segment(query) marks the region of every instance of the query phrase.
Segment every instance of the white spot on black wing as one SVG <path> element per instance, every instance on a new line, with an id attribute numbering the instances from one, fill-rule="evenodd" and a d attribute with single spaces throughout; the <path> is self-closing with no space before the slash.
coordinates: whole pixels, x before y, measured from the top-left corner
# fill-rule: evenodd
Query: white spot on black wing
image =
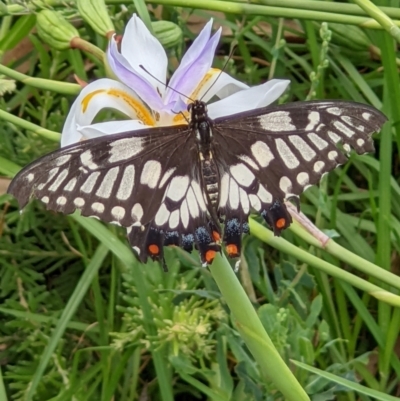
<path id="1" fill-rule="evenodd" d="M 274 158 L 274 156 L 267 144 L 261 141 L 256 141 L 251 147 L 251 151 L 253 156 L 261 167 L 267 167 Z"/>
<path id="2" fill-rule="evenodd" d="M 140 179 L 140 183 L 147 186 L 152 189 L 156 188 L 158 182 L 160 178 L 162 168 L 160 162 L 159 162 L 155 160 L 150 160 L 145 163 L 145 164 L 142 171 Z"/>
<path id="3" fill-rule="evenodd" d="M 220 198 L 219 203 L 219 207 L 223 208 L 225 207 L 228 200 L 229 192 L 229 184 L 230 178 L 228 174 L 226 173 L 225 172 L 223 176 L 222 176 L 220 188 L 219 190 L 220 194 L 219 193 Z"/>
<path id="4" fill-rule="evenodd" d="M 91 206 L 92 210 L 97 213 L 103 213 L 105 209 L 105 207 L 103 203 L 98 202 L 94 202 Z"/>
<path id="5" fill-rule="evenodd" d="M 41 183 L 38 185 L 38 189 L 41 190 L 46 186 L 46 184 L 50 182 L 58 172 L 61 169 L 58 167 L 54 167 L 56 168 L 52 168 L 49 172 L 49 174 L 46 181 Z"/>
<path id="6" fill-rule="evenodd" d="M 73 177 L 66 185 L 64 188 L 65 191 L 73 191 L 77 182 L 77 178 L 75 177 Z"/>
<path id="7" fill-rule="evenodd" d="M 246 215 L 249 213 L 250 208 L 249 199 L 246 192 L 241 188 L 239 188 L 239 191 L 240 203 L 242 207 L 243 211 Z"/>
<path id="8" fill-rule="evenodd" d="M 80 208 L 84 206 L 85 204 L 85 200 L 83 198 L 79 197 L 77 198 L 75 198 L 74 201 L 75 206 L 79 207 Z"/>
<path id="9" fill-rule="evenodd" d="M 120 206 L 115 206 L 111 209 L 111 213 L 114 218 L 118 221 L 122 220 L 124 217 L 126 213 L 125 208 L 124 208 Z"/>
<path id="10" fill-rule="evenodd" d="M 286 194 L 288 194 L 291 192 L 292 188 L 292 183 L 290 179 L 288 177 L 284 176 L 282 177 L 281 178 L 279 184 L 280 189 Z"/>
<path id="11" fill-rule="evenodd" d="M 343 111 L 343 110 L 337 107 L 329 107 L 331 108 L 327 108 L 326 111 L 330 114 L 338 116 L 340 116 Z"/>
<path id="12" fill-rule="evenodd" d="M 363 111 L 362 116 L 364 119 L 364 120 L 369 121 L 371 117 L 371 113 L 365 112 L 364 113 Z"/>
<path id="13" fill-rule="evenodd" d="M 334 121 L 333 125 L 334 125 L 336 129 L 343 133 L 345 135 L 350 138 L 355 134 L 355 131 L 347 127 L 346 125 L 339 121 Z"/>
<path id="14" fill-rule="evenodd" d="M 57 166 L 61 166 L 68 162 L 71 158 L 71 155 L 69 154 L 58 157 L 55 161 L 55 165 Z"/>
<path id="15" fill-rule="evenodd" d="M 96 195 L 102 198 L 108 199 L 111 195 L 113 187 L 116 181 L 119 171 L 120 167 L 114 167 L 109 170 L 108 170 L 106 174 L 102 180 L 100 185 L 96 192 Z"/>
<path id="16" fill-rule="evenodd" d="M 163 177 L 160 182 L 159 187 L 160 188 L 162 188 L 164 186 L 168 179 L 169 179 L 176 169 L 177 168 L 170 168 L 164 173 Z"/>
<path id="17" fill-rule="evenodd" d="M 57 190 L 63 181 L 64 181 L 68 174 L 69 169 L 63 169 L 55 179 L 51 186 L 49 187 L 49 191 L 51 191 L 53 192 Z"/>
<path id="18" fill-rule="evenodd" d="M 289 112 L 285 111 L 277 111 L 275 112 L 271 112 L 267 114 L 263 115 L 259 117 L 259 122 L 263 129 L 268 131 L 277 132 L 288 131 L 292 131 L 296 130 L 296 126 L 292 124 L 292 120 Z"/>
<path id="19" fill-rule="evenodd" d="M 297 176 L 297 181 L 300 185 L 304 186 L 308 184 L 309 182 L 309 177 L 308 173 L 304 172 L 300 172 Z"/>
<path id="20" fill-rule="evenodd" d="M 133 207 L 131 213 L 132 218 L 137 222 L 141 222 L 144 212 L 143 208 L 140 203 L 136 203 Z M 163 205 L 165 206 L 164 203 Z M 161 210 L 161 207 L 160 208 Z"/>
<path id="21" fill-rule="evenodd" d="M 265 189 L 262 185 L 259 185 L 259 188 L 257 194 L 258 198 L 264 203 L 272 203 L 273 198 L 271 193 Z"/>
<path id="22" fill-rule="evenodd" d="M 335 133 L 331 131 L 328 131 L 328 135 L 332 140 L 335 144 L 339 142 L 341 140 L 340 136 L 339 136 Z"/>
<path id="23" fill-rule="evenodd" d="M 276 144 L 278 152 L 281 158 L 284 163 L 289 169 L 293 169 L 299 166 L 299 161 L 289 147 L 284 141 L 283 139 L 279 138 L 277 139 L 276 140 Z"/>
<path id="24" fill-rule="evenodd" d="M 242 186 L 249 187 L 253 182 L 255 178 L 254 174 L 251 171 L 246 165 L 240 163 L 232 166 L 231 165 L 230 170 L 231 174 L 238 184 Z"/>
<path id="25" fill-rule="evenodd" d="M 250 203 L 253 209 L 257 211 L 260 211 L 261 209 L 261 204 L 260 200 L 258 196 L 253 194 L 250 194 L 249 197 Z"/>
<path id="26" fill-rule="evenodd" d="M 304 139 L 297 135 L 292 135 L 288 137 L 290 141 L 296 148 L 300 153 L 304 159 L 304 160 L 309 161 L 313 159 L 316 155 L 316 152 L 308 145 Z"/>
<path id="27" fill-rule="evenodd" d="M 238 156 L 239 159 L 245 162 L 255 170 L 259 170 L 259 166 L 255 163 L 255 161 L 248 156 L 243 154 Z"/>
<path id="28" fill-rule="evenodd" d="M 314 168 L 313 166 L 314 171 L 318 173 L 324 168 L 325 164 L 323 161 L 317 161 L 316 163 L 315 161 Z"/>
<path id="29" fill-rule="evenodd" d="M 309 135 L 308 133 L 308 137 L 312 142 L 319 150 L 323 150 L 324 149 L 328 146 L 328 142 L 327 142 L 321 138 L 321 137 L 314 133 L 310 133 Z"/>
<path id="30" fill-rule="evenodd" d="M 56 204 L 61 206 L 66 204 L 67 202 L 67 198 L 65 196 L 61 196 L 57 198 L 56 203 Z"/>
<path id="31" fill-rule="evenodd" d="M 197 182 L 193 180 L 191 184 L 193 191 L 197 200 L 197 202 L 199 206 L 202 211 L 206 211 L 207 209 L 204 199 L 204 195 L 201 190 L 200 186 Z"/>
<path id="32" fill-rule="evenodd" d="M 91 173 L 84 183 L 81 188 L 81 191 L 87 193 L 91 193 L 95 185 L 97 180 L 100 175 L 100 172 L 93 172 L 95 173 Z"/>
<path id="33" fill-rule="evenodd" d="M 174 210 L 171 214 L 169 220 L 169 227 L 170 229 L 174 229 L 174 228 L 178 227 L 179 223 L 179 210 Z"/>
<path id="34" fill-rule="evenodd" d="M 155 224 L 159 226 L 163 226 L 167 221 L 169 219 L 170 213 L 166 207 L 167 206 L 163 203 L 160 207 L 155 217 Z"/>
<path id="35" fill-rule="evenodd" d="M 139 138 L 124 138 L 110 143 L 111 148 L 109 161 L 110 163 L 119 162 L 131 158 L 141 152 L 143 148 L 142 144 L 142 140 Z"/>
<path id="36" fill-rule="evenodd" d="M 199 207 L 195 196 L 192 188 L 189 188 L 187 194 L 187 201 L 189 210 L 192 217 L 195 218 L 199 217 Z"/>
<path id="37" fill-rule="evenodd" d="M 319 122 L 320 120 L 320 113 L 316 111 L 313 111 L 308 114 L 308 117 L 309 123 L 306 127 L 305 130 L 308 131 L 312 131 Z"/>
<path id="38" fill-rule="evenodd" d="M 231 208 L 234 209 L 238 209 L 239 203 L 239 188 L 236 182 L 236 181 L 231 179 L 230 181 L 229 192 L 229 203 Z"/>
<path id="39" fill-rule="evenodd" d="M 187 191 L 189 183 L 189 177 L 187 176 L 175 176 L 171 181 L 168 188 L 167 195 L 168 198 L 176 202 L 182 199 L 185 195 Z"/>
<path id="40" fill-rule="evenodd" d="M 87 150 L 81 154 L 80 157 L 80 158 L 82 165 L 92 170 L 94 170 L 98 168 L 98 165 L 92 161 L 93 156 L 91 150 Z"/>
<path id="41" fill-rule="evenodd" d="M 331 160 L 335 160 L 337 158 L 338 154 L 338 152 L 336 151 L 330 151 L 328 154 L 328 159 Z"/>
<path id="42" fill-rule="evenodd" d="M 119 186 L 116 196 L 119 200 L 127 200 L 132 194 L 133 189 L 134 185 L 135 173 L 135 169 L 134 165 L 129 165 L 125 167 Z"/>
<path id="43" fill-rule="evenodd" d="M 183 201 L 180 208 L 180 214 L 182 223 L 184 227 L 184 228 L 188 228 L 189 222 L 189 217 L 190 219 L 189 212 L 187 202 L 188 201 L 184 200 Z"/>

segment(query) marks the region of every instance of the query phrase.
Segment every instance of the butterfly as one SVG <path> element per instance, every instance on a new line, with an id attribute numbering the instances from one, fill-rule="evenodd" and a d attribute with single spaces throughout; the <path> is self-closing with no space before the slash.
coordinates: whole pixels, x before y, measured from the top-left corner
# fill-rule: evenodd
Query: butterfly
<path id="1" fill-rule="evenodd" d="M 68 214 L 80 209 L 81 214 L 126 227 L 129 242 L 140 261 L 145 262 L 150 258 L 164 263 L 163 247 L 172 245 L 181 247 L 189 252 L 195 247 L 199 252 L 202 265 L 210 264 L 223 244 L 229 257 L 240 256 L 242 234 L 249 232 L 248 217 L 251 212 L 259 212 L 277 236 L 292 223 L 283 199 L 297 198 L 309 186 L 318 182 L 323 174 L 346 162 L 346 156 L 353 148 L 358 154 L 374 151 L 372 134 L 380 130 L 387 119 L 381 112 L 368 105 L 345 101 L 306 101 L 266 107 L 215 119 L 209 118 L 206 104 L 198 99 L 188 105 L 190 120 L 184 125 L 152 128 L 127 132 L 86 140 L 57 150 L 33 162 L 17 174 L 10 184 L 8 192 L 15 196 L 22 208 L 33 198 L 38 198 L 45 204 L 47 209 Z"/>

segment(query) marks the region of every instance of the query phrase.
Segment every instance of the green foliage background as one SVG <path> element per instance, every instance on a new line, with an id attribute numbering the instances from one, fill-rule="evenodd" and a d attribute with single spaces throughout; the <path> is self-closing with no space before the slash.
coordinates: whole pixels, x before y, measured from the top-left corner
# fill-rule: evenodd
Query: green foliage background
<path id="1" fill-rule="evenodd" d="M 268 1 L 248 2 L 153 0 L 149 15 L 143 2 L 106 1 L 115 28 L 119 34 L 134 11 L 144 18 L 171 20 L 182 29 L 183 39 L 168 49 L 171 72 L 195 35 L 189 28 L 195 18 L 209 19 L 212 10 L 215 21 L 226 29 L 214 66 L 222 68 L 233 43 L 238 45 L 234 57 L 227 63 L 227 72 L 252 86 L 272 78 L 289 78 L 292 83 L 284 102 L 308 99 L 348 99 L 370 104 L 385 112 L 390 121 L 375 139 L 377 154 L 351 157 L 349 162 L 323 179 L 320 188 L 312 187 L 302 197 L 301 210 L 333 239 L 325 249 L 295 226 L 283 235 L 287 242 L 274 239 L 266 229 L 253 222 L 254 235 L 245 237 L 239 277 L 273 343 L 312 400 L 394 400 L 400 394 L 399 381 L 398 336 L 400 327 L 399 290 L 400 187 L 398 181 L 398 164 L 400 92 L 398 73 L 400 62 L 398 51 L 400 16 L 398 1 L 376 1 L 382 11 L 366 0 L 356 4 L 318 1 Z M 31 202 L 21 214 L 13 197 L 0 192 L 0 400 L 197 400 L 283 400 L 282 395 L 264 375 L 244 344 L 222 296 L 208 269 L 201 268 L 196 254 L 189 255 L 180 250 L 167 250 L 168 275 L 155 262 L 141 267 L 130 254 L 123 230 L 76 216 L 69 217 L 47 212 L 39 202 Z M 21 166 L 58 147 L 57 138 L 77 90 L 72 74 L 87 82 L 107 75 L 102 62 L 92 53 L 75 49 L 57 50 L 42 41 L 36 33 L 36 15 L 43 8 L 56 10 L 78 29 L 80 36 L 104 51 L 108 42 L 80 15 L 74 2 L 49 1 L 0 5 L 0 75 L 0 174 L 11 178 Z M 25 45 L 27 51 L 15 51 Z"/>

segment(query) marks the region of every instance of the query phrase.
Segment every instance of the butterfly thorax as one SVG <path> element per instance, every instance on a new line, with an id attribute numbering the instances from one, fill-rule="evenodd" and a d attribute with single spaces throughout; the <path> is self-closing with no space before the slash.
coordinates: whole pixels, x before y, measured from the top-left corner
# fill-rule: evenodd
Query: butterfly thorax
<path id="1" fill-rule="evenodd" d="M 189 110 L 191 113 L 191 120 L 190 125 L 196 138 L 196 142 L 198 147 L 202 176 L 207 194 L 212 204 L 216 206 L 218 199 L 218 171 L 213 157 L 211 144 L 213 139 L 212 130 L 213 123 L 207 113 L 207 108 L 205 103 L 197 100 L 189 106 Z"/>

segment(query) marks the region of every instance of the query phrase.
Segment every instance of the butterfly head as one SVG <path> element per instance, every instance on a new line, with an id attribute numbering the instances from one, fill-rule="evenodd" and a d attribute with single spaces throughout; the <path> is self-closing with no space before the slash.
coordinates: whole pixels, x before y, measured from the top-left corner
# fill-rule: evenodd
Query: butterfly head
<path id="1" fill-rule="evenodd" d="M 187 109 L 191 116 L 191 121 L 194 122 L 198 122 L 203 121 L 208 119 L 207 108 L 207 106 L 205 102 L 199 100 L 195 100 L 194 102 L 189 104 Z"/>

